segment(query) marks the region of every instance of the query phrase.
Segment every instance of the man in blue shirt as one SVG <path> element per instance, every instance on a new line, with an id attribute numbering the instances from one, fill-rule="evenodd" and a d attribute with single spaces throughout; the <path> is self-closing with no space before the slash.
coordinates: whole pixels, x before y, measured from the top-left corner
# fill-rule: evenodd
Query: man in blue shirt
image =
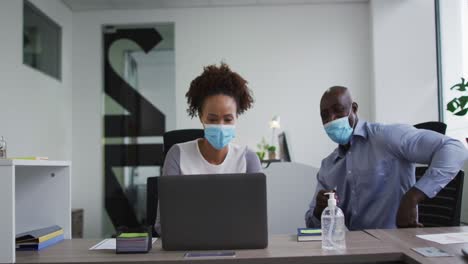
<path id="1" fill-rule="evenodd" d="M 459 141 L 429 130 L 420 130 L 408 125 L 386 125 L 358 120 L 358 104 L 352 100 L 351 95 L 347 88 L 336 86 L 327 90 L 322 97 L 320 104 L 321 118 L 328 136 L 340 146 L 323 160 L 317 176 L 317 188 L 309 209 L 306 213 L 306 226 L 311 227 L 320 227 L 320 216 L 327 204 L 327 197 L 323 194 L 333 190 L 337 195 L 338 205 L 344 212 L 347 227 L 352 230 L 380 228 L 417 227 L 423 226 L 418 222 L 417 207 L 418 203 L 427 198 L 432 198 L 447 184 L 454 178 L 468 158 L 468 151 Z M 419 181 L 415 183 L 415 163 L 430 164 L 429 168 Z"/>

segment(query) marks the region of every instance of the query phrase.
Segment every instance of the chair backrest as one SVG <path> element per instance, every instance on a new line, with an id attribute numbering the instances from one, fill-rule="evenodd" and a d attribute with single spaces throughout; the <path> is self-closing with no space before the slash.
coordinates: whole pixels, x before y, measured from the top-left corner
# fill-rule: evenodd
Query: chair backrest
<path id="1" fill-rule="evenodd" d="M 419 222 L 423 224 L 426 227 L 460 226 L 461 205 L 463 188 L 464 172 L 460 171 L 453 180 L 449 183 L 432 199 L 427 199 L 418 205 Z M 427 167 L 416 167 L 416 180 L 419 180 L 427 169 Z"/>
<path id="2" fill-rule="evenodd" d="M 433 121 L 428 122 L 420 123 L 413 126 L 419 129 L 422 129 L 431 130 L 445 135 L 447 126 L 445 123 L 441 122 Z"/>
<path id="3" fill-rule="evenodd" d="M 185 142 L 193 140 L 204 137 L 204 131 L 201 129 L 185 129 L 181 130 L 175 130 L 164 133 L 163 138 L 163 149 L 164 153 L 163 158 L 165 159 L 167 153 L 172 146 L 176 144 Z M 148 177 L 147 180 L 147 224 L 153 226 L 154 226 L 156 219 L 157 214 L 158 198 L 158 177 Z M 153 236 L 159 237 L 159 234 L 153 229 Z M 162 163 L 164 165 L 164 159 Z"/>
<path id="4" fill-rule="evenodd" d="M 163 148 L 164 153 L 164 157 L 165 157 L 167 153 L 172 146 L 176 144 L 190 141 L 194 140 L 198 138 L 203 138 L 204 136 L 204 130 L 202 129 L 183 129 L 181 130 L 175 130 L 164 133 L 163 138 L 164 150 Z"/>
<path id="5" fill-rule="evenodd" d="M 146 202 L 147 210 L 147 218 L 146 218 L 148 222 L 147 224 L 153 227 L 152 229 L 153 237 L 159 237 L 159 234 L 154 230 L 154 226 L 156 219 L 158 203 L 158 183 L 159 177 L 148 177 L 147 180 L 147 204 Z"/>

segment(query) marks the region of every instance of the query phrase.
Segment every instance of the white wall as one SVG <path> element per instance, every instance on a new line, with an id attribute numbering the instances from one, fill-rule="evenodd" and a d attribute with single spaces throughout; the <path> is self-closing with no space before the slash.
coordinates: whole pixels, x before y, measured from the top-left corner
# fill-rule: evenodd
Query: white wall
<path id="1" fill-rule="evenodd" d="M 368 7 L 366 3 L 330 4 L 261 7 L 208 8 L 124 11 L 108 11 L 75 13 L 73 27 L 73 64 L 75 68 L 73 94 L 73 130 L 75 136 L 73 140 L 73 172 L 75 176 L 73 201 L 74 205 L 85 208 L 85 221 L 94 223 L 85 229 L 85 237 L 98 236 L 102 217 L 103 200 L 102 151 L 101 147 L 102 131 L 102 61 L 101 24 L 134 24 L 164 22 L 174 22 L 176 33 L 176 106 L 177 128 L 201 127 L 198 121 L 187 118 L 185 95 L 191 80 L 201 73 L 203 66 L 224 60 L 248 80 L 256 100 L 255 107 L 239 120 L 237 142 L 254 147 L 260 141 L 262 136 L 270 136 L 268 122 L 274 114 L 281 114 L 282 128 L 289 132 L 291 148 L 296 161 L 316 166 L 320 166 L 320 160 L 335 147 L 323 132 L 319 115 L 319 100 L 326 88 L 338 84 L 352 88 L 355 98 L 360 104 L 360 113 L 363 118 L 368 118 L 370 110 L 370 75 Z"/>
<path id="2" fill-rule="evenodd" d="M 239 119 L 237 142 L 248 145 L 254 148 L 264 135 L 270 140 L 269 120 L 275 115 L 280 115 L 282 128 L 288 132 L 293 156 L 295 161 L 319 167 L 322 158 L 331 151 L 333 145 L 323 131 L 319 114 L 319 100 L 325 89 L 333 85 L 340 84 L 351 88 L 356 99 L 361 105 L 361 113 L 364 118 L 369 117 L 369 55 L 368 16 L 366 3 L 344 5 L 320 5 L 260 8 L 238 8 L 213 10 L 208 9 L 188 14 L 189 20 L 176 21 L 176 45 L 177 85 L 176 96 L 178 108 L 178 127 L 200 127 L 198 120 L 190 120 L 184 111 L 186 107 L 185 93 L 191 80 L 201 73 L 202 65 L 219 62 L 222 58 L 248 80 L 255 97 L 255 107 Z M 190 46 L 184 46 L 185 39 L 190 40 Z M 242 19 L 237 18 L 241 12 Z"/>
<path id="3" fill-rule="evenodd" d="M 372 41 L 373 45 L 372 54 L 375 121 L 386 123 L 405 123 L 414 124 L 427 121 L 438 121 L 437 73 L 434 1 L 420 0 L 405 1 L 401 0 L 390 1 L 386 0 L 370 0 L 370 20 Z"/>
<path id="4" fill-rule="evenodd" d="M 67 160 L 71 159 L 72 122 L 71 113 L 72 49 L 72 12 L 59 0 L 36 0 L 31 2 L 62 27 L 62 81 L 57 80 L 23 64 L 22 46 L 23 40 L 23 1 L 0 1 L 0 31 L 3 36 L 0 43 L 0 135 L 4 135 L 7 140 L 9 156 L 47 156 L 51 159 Z"/>

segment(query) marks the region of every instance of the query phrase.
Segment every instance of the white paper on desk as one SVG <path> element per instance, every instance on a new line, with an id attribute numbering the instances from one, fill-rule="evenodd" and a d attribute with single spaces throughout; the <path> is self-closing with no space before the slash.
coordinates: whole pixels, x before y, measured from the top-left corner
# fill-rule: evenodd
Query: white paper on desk
<path id="1" fill-rule="evenodd" d="M 445 233 L 441 234 L 425 235 L 417 235 L 417 237 L 434 242 L 441 244 L 447 244 L 464 243 L 468 243 L 468 232 L 463 232 L 465 233 Z"/>
<path id="2" fill-rule="evenodd" d="M 91 247 L 89 250 L 116 250 L 116 239 L 114 238 L 108 238 L 110 239 L 105 239 L 102 241 Z M 154 244 L 157 240 L 157 238 L 152 238 L 152 244 Z"/>

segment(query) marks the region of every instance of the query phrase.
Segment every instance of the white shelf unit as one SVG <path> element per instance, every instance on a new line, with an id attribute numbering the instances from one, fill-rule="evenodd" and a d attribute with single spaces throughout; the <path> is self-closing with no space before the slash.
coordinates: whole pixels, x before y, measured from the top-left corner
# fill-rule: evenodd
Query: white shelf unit
<path id="1" fill-rule="evenodd" d="M 0 263 L 12 263 L 16 261 L 15 240 L 16 234 L 27 231 L 54 225 L 60 225 L 64 230 L 65 239 L 71 239 L 71 164 L 69 161 L 17 160 L 0 160 Z"/>

